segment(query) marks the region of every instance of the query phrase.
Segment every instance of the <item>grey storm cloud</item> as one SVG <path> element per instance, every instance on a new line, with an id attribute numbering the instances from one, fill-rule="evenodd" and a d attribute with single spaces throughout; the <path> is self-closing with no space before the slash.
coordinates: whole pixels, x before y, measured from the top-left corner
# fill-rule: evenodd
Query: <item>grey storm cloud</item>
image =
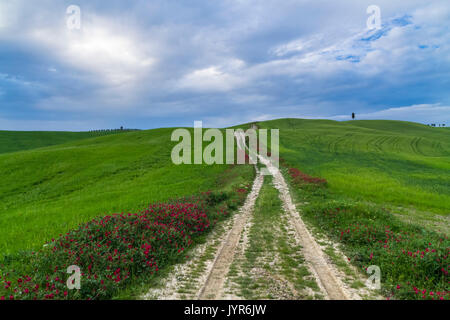
<path id="1" fill-rule="evenodd" d="M 359 0 L 337 1 L 275 0 L 176 1 L 167 0 L 117 1 L 15 1 L 1 0 L 0 5 L 0 126 L 5 129 L 54 129 L 80 130 L 125 124 L 129 127 L 150 128 L 164 126 L 192 125 L 194 120 L 203 120 L 206 126 L 227 126 L 247 121 L 286 117 L 343 119 L 352 112 L 369 115 L 393 117 L 403 120 L 426 122 L 437 117 L 444 123 L 450 121 L 450 115 L 444 106 L 450 105 L 448 90 L 450 69 L 449 35 L 450 7 L 446 1 L 377 1 L 381 11 L 382 26 L 380 30 L 368 30 L 366 24 L 369 15 L 365 12 L 371 1 Z M 81 8 L 81 30 L 67 29 L 67 7 L 74 4 Z"/>

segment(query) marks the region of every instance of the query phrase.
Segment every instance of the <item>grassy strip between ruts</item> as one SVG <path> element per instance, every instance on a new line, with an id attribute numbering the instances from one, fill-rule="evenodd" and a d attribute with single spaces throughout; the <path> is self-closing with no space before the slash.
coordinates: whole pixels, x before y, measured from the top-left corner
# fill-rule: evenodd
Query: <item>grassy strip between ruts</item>
<path id="1" fill-rule="evenodd" d="M 289 170 L 289 180 L 298 202 L 302 203 L 302 217 L 309 223 L 327 235 L 332 240 L 340 243 L 350 262 L 365 272 L 370 265 L 380 266 L 381 272 L 382 293 L 388 298 L 403 299 L 419 299 L 450 300 L 448 273 L 450 269 L 449 262 L 450 242 L 447 236 L 417 225 L 405 223 L 397 218 L 386 209 L 378 205 L 372 205 L 335 195 L 328 190 L 325 181 L 318 179 L 312 179 L 295 168 Z"/>
<path id="2" fill-rule="evenodd" d="M 0 289 L 0 299 L 106 299 L 117 295 L 120 290 L 137 281 L 149 281 L 158 275 L 158 271 L 185 259 L 187 250 L 200 241 L 211 229 L 215 224 L 229 216 L 230 211 L 236 210 L 244 201 L 249 189 L 241 187 L 233 192 L 208 193 L 198 196 L 165 203 L 151 205 L 148 209 L 134 214 L 118 214 L 95 219 L 50 242 L 40 251 L 36 253 L 29 252 L 17 255 L 13 259 L 5 258 L 0 273 L 3 285 Z M 67 268 L 72 265 L 78 265 L 82 271 L 81 290 L 67 290 Z"/>

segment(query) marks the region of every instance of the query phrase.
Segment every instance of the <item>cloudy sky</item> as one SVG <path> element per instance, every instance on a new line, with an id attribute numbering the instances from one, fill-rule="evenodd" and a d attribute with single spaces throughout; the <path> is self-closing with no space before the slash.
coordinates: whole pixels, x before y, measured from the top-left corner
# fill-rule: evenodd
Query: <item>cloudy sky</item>
<path id="1" fill-rule="evenodd" d="M 125 127 L 142 129 L 169 126 L 192 126 L 195 120 L 202 120 L 205 126 L 227 126 L 250 121 L 289 117 L 347 120 L 353 111 L 361 119 L 394 119 L 430 123 L 450 123 L 450 4 L 448 0 L 425 1 L 421 0 L 342 0 L 338 1 L 308 0 L 131 0 L 127 1 L 105 0 L 0 0 L 0 130 L 82 130 Z M 378 5 L 381 13 L 381 29 L 368 29 L 368 5 Z M 81 8 L 81 29 L 68 28 L 67 22 L 73 22 L 74 15 L 66 13 L 70 4 Z"/>

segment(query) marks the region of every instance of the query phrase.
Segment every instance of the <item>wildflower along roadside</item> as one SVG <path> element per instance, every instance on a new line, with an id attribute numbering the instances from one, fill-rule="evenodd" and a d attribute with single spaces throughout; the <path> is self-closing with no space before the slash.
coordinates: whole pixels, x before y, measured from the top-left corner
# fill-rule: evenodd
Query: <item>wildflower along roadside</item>
<path id="1" fill-rule="evenodd" d="M 152 204 L 145 210 L 138 213 L 116 214 L 93 220 L 66 234 L 54 239 L 40 252 L 29 254 L 23 260 L 25 270 L 1 270 L 3 287 L 0 291 L 0 298 L 4 300 L 21 299 L 106 299 L 111 297 L 134 279 L 148 279 L 157 274 L 160 269 L 186 258 L 186 251 L 195 244 L 196 239 L 208 232 L 217 222 L 227 217 L 232 210 L 242 203 L 246 195 L 245 188 L 231 193 L 207 193 L 197 196 L 167 203 Z M 67 276 L 67 268 L 72 265 L 81 267 L 81 290 L 68 290 L 66 284 Z"/>
<path id="2" fill-rule="evenodd" d="M 340 243 L 350 262 L 360 268 L 364 273 L 372 265 L 380 266 L 381 273 L 382 292 L 389 298 L 423 300 L 450 300 L 450 279 L 448 274 L 450 270 L 449 258 L 450 250 L 450 243 L 448 236 L 434 232 L 423 227 L 402 222 L 386 209 L 376 206 L 335 195 L 327 189 L 327 180 L 311 177 L 295 168 L 289 168 L 291 185 L 295 186 L 294 190 L 298 191 L 297 196 L 305 201 L 302 210 L 302 217 L 320 230 L 328 235 L 331 239 Z"/>

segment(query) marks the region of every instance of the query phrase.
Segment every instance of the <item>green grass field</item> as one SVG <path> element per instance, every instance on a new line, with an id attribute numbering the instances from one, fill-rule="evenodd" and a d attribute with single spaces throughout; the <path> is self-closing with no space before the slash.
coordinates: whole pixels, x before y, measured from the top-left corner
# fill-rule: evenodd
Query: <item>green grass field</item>
<path id="1" fill-rule="evenodd" d="M 89 138 L 99 136 L 107 135 L 120 132 L 121 131 L 115 131 L 107 132 L 109 131 L 86 132 L 49 132 L 15 131 L 0 131 L 0 154 L 5 153 L 27 150 L 61 144 L 67 142 Z"/>
<path id="2" fill-rule="evenodd" d="M 47 241 L 94 217 L 117 212 L 133 212 L 143 209 L 151 202 L 160 201 L 191 195 L 210 190 L 223 190 L 232 184 L 249 183 L 254 169 L 249 166 L 236 166 L 231 170 L 229 166 L 216 165 L 212 166 L 175 166 L 171 161 L 171 150 L 175 144 L 170 141 L 171 129 L 157 129 L 159 130 L 139 131 L 80 140 L 54 146 L 0 155 L 0 178 L 2 182 L 0 186 L 0 256 L 23 250 L 38 249 Z"/>
<path id="3" fill-rule="evenodd" d="M 124 132 L 120 134 L 107 134 L 55 132 L 0 132 L 0 257 L 13 262 L 16 253 L 39 249 L 47 242 L 93 218 L 117 212 L 136 212 L 155 202 L 197 194 L 209 190 L 224 191 L 250 184 L 255 172 L 251 166 L 207 165 L 175 166 L 171 161 L 171 152 L 176 143 L 169 141 L 173 128 L 143 131 Z M 281 119 L 258 123 L 259 128 L 280 128 L 280 155 L 285 166 L 299 169 L 311 175 L 328 179 L 328 188 L 322 194 L 299 189 L 294 194 L 297 200 L 310 204 L 305 207 L 305 218 L 318 228 L 335 231 L 329 221 L 318 214 L 336 206 L 346 207 L 352 215 L 340 227 L 365 219 L 364 212 L 373 212 L 378 218 L 374 220 L 380 228 L 388 223 L 413 233 L 424 232 L 435 240 L 448 229 L 448 216 L 450 209 L 450 128 L 433 128 L 414 123 L 394 121 L 362 121 L 340 122 L 323 120 Z M 344 243 L 349 253 L 359 257 L 367 248 L 366 244 L 361 246 L 349 241 Z M 396 273 L 402 268 L 390 270 L 392 277 L 391 286 L 402 279 Z M 380 250 L 378 259 L 383 259 L 384 252 Z M 423 232 L 417 225 L 428 227 Z"/>
<path id="4" fill-rule="evenodd" d="M 450 214 L 450 128 L 432 128 L 421 124 L 396 121 L 359 121 L 341 122 L 321 120 L 281 119 L 259 123 L 260 128 L 280 128 L 280 155 L 289 164 L 309 174 L 326 178 L 333 192 L 359 200 L 389 204 L 433 213 Z"/>
<path id="5" fill-rule="evenodd" d="M 2 181 L 0 188 L 0 251 L 2 255 L 28 249 L 36 249 L 46 241 L 97 215 L 141 209 L 151 202 L 193 194 L 205 190 L 222 188 L 219 179 L 228 168 L 227 166 L 174 166 L 170 160 L 170 152 L 175 143 L 170 142 L 171 129 L 158 129 L 95 137 L 90 133 L 75 133 L 59 132 L 47 133 L 1 132 L 0 177 Z M 260 128 L 280 128 L 281 157 L 294 166 L 310 174 L 326 178 L 333 192 L 355 199 L 416 209 L 420 211 L 442 214 L 450 214 L 450 130 L 446 128 L 431 128 L 420 124 L 394 121 L 363 121 L 341 122 L 322 120 L 281 119 L 259 123 Z M 251 168 L 237 168 L 233 170 L 251 171 Z M 58 144 L 54 146 L 35 148 L 46 144 Z M 16 151 L 20 148 L 26 151 Z"/>

